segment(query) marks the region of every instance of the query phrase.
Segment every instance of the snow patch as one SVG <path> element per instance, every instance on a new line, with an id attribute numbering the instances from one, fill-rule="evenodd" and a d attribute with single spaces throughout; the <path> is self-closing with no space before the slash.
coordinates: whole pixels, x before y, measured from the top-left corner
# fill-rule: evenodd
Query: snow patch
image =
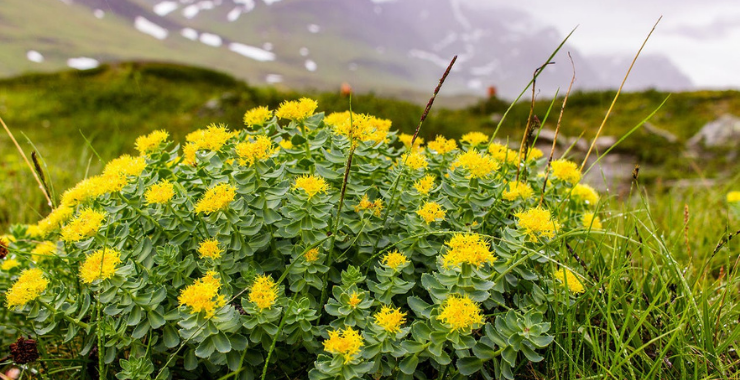
<path id="1" fill-rule="evenodd" d="M 276 3 L 282 0 L 263 0 L 264 3 L 269 6 L 270 5 L 274 3 Z"/>
<path id="2" fill-rule="evenodd" d="M 476 76 L 485 76 L 492 75 L 495 71 L 499 64 L 499 60 L 494 60 L 489 63 L 485 65 L 471 68 L 470 70 L 470 74 Z"/>
<path id="3" fill-rule="evenodd" d="M 483 87 L 483 84 L 481 80 L 477 79 L 472 79 L 467 82 L 467 87 L 470 89 L 479 89 Z"/>
<path id="4" fill-rule="evenodd" d="M 263 62 L 275 60 L 275 54 L 265 50 L 255 47 L 239 43 L 230 43 L 228 48 L 232 51 L 252 59 Z"/>
<path id="5" fill-rule="evenodd" d="M 307 27 L 307 28 L 310 33 L 314 33 L 314 34 L 319 32 L 320 30 L 320 26 L 316 24 L 309 24 Z"/>
<path id="6" fill-rule="evenodd" d="M 26 55 L 26 56 L 28 60 L 33 62 L 40 63 L 44 61 L 44 58 L 42 54 L 37 51 L 33 50 L 29 50 Z"/>
<path id="7" fill-rule="evenodd" d="M 272 84 L 279 83 L 283 81 L 283 76 L 278 74 L 269 74 L 265 77 L 265 81 L 269 84 Z"/>
<path id="8" fill-rule="evenodd" d="M 267 51 L 271 51 L 273 48 L 273 44 L 269 42 L 267 42 L 263 44 L 262 48 Z"/>
<path id="9" fill-rule="evenodd" d="M 99 9 L 95 9 L 93 13 L 93 14 L 96 18 L 100 19 L 104 18 L 105 14 L 105 13 L 103 10 Z"/>
<path id="10" fill-rule="evenodd" d="M 308 56 L 309 54 L 309 49 L 305 47 L 303 47 L 299 49 L 299 54 L 304 57 Z"/>
<path id="11" fill-rule="evenodd" d="M 138 15 L 135 20 L 135 28 L 143 33 L 148 34 L 160 40 L 162 40 L 166 38 L 169 32 L 164 28 Z"/>
<path id="12" fill-rule="evenodd" d="M 446 68 L 450 62 L 447 60 L 442 58 L 435 54 L 428 52 L 416 49 L 412 49 L 408 53 L 410 57 L 425 60 L 430 62 L 442 68 Z"/>
<path id="13" fill-rule="evenodd" d="M 155 5 L 153 8 L 153 12 L 158 15 L 160 16 L 164 16 L 172 12 L 178 8 L 179 6 L 177 2 L 173 1 L 165 1 Z"/>
<path id="14" fill-rule="evenodd" d="M 311 72 L 315 72 L 317 69 L 317 65 L 315 61 L 308 59 L 310 60 L 306 60 L 304 65 L 307 70 Z"/>
<path id="15" fill-rule="evenodd" d="M 67 64 L 69 67 L 81 70 L 93 69 L 99 66 L 99 62 L 93 58 L 85 57 L 78 57 L 76 58 L 71 58 L 67 60 Z"/>
<path id="16" fill-rule="evenodd" d="M 201 42 L 207 45 L 215 47 L 218 47 L 222 45 L 222 38 L 219 36 L 214 34 L 208 33 L 202 33 L 199 38 Z"/>
<path id="17" fill-rule="evenodd" d="M 193 41 L 197 40 L 199 35 L 197 31 L 191 28 L 185 28 L 181 30 L 181 35 L 186 38 Z"/>
<path id="18" fill-rule="evenodd" d="M 242 13 L 242 8 L 240 7 L 234 7 L 227 15 L 227 20 L 230 22 L 236 21 L 239 18 Z"/>
<path id="19" fill-rule="evenodd" d="M 193 4 L 186 7 L 183 11 L 183 16 L 189 19 L 193 18 L 200 12 L 200 8 L 197 4 Z"/>

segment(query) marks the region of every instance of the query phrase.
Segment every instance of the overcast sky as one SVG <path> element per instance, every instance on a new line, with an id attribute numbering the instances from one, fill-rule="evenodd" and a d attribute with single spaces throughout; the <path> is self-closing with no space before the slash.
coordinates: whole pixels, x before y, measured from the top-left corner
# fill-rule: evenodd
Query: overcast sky
<path id="1" fill-rule="evenodd" d="M 485 4 L 490 6 L 514 8 L 529 13 L 543 24 L 553 26 L 564 36 L 578 24 L 578 28 L 569 42 L 584 55 L 624 53 L 634 55 L 658 18 L 664 16 L 642 53 L 660 53 L 670 58 L 676 66 L 689 76 L 696 86 L 708 88 L 740 87 L 740 0 L 709 0 L 705 1 L 685 0 L 539 0 L 513 1 L 483 0 L 462 0 Z"/>

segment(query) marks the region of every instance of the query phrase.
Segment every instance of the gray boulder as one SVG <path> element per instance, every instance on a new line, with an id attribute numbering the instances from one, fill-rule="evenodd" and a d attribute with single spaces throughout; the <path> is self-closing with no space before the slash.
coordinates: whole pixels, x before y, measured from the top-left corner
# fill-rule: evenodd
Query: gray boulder
<path id="1" fill-rule="evenodd" d="M 735 147 L 740 146 L 740 118 L 733 115 L 726 114 L 713 121 L 708 123 L 695 135 L 686 142 L 689 147 L 697 147 L 702 146 L 707 148 L 720 147 Z"/>

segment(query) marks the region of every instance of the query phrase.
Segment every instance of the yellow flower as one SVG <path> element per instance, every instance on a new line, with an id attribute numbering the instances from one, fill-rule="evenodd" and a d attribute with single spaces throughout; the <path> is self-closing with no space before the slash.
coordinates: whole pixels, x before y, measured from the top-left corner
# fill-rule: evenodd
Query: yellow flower
<path id="1" fill-rule="evenodd" d="M 98 231 L 105 217 L 105 213 L 89 209 L 85 209 L 80 212 L 79 216 L 63 227 L 61 232 L 62 238 L 65 242 L 75 242 L 94 236 Z"/>
<path id="2" fill-rule="evenodd" d="M 730 203 L 736 203 L 740 202 L 740 191 L 732 191 L 727 193 L 727 202 Z"/>
<path id="3" fill-rule="evenodd" d="M 71 207 L 96 198 L 104 194 L 114 191 L 119 191 L 127 182 L 126 177 L 115 175 L 99 175 L 82 180 L 72 188 L 65 191 L 62 197 L 62 206 Z"/>
<path id="4" fill-rule="evenodd" d="M 350 296 L 350 298 L 348 302 L 349 306 L 353 308 L 356 308 L 361 302 L 362 301 L 357 292 L 353 292 Z"/>
<path id="5" fill-rule="evenodd" d="M 579 169 L 576 164 L 567 160 L 561 159 L 552 161 L 551 166 L 551 172 L 553 176 L 559 179 L 570 183 L 575 184 L 579 182 L 581 178 L 581 173 Z"/>
<path id="6" fill-rule="evenodd" d="M 405 255 L 400 253 L 396 249 L 382 257 L 381 262 L 386 266 L 396 271 L 401 267 L 406 265 L 409 261 Z"/>
<path id="7" fill-rule="evenodd" d="M 256 137 L 254 142 L 242 142 L 236 145 L 235 150 L 238 157 L 240 165 L 245 165 L 252 166 L 257 161 L 263 161 L 270 157 L 275 151 L 272 147 L 272 140 L 266 136 L 262 135 Z"/>
<path id="8" fill-rule="evenodd" d="M 218 239 L 213 238 L 200 242 L 198 251 L 202 258 L 206 258 L 216 259 L 220 258 L 223 251 L 219 246 Z"/>
<path id="9" fill-rule="evenodd" d="M 408 150 L 411 146 L 411 142 L 413 138 L 413 135 L 403 133 L 399 135 L 399 141 L 401 141 Z M 424 143 L 424 139 L 420 137 L 416 137 L 418 138 L 414 141 L 414 149 L 412 150 L 418 150 Z"/>
<path id="10" fill-rule="evenodd" d="M 283 140 L 278 144 L 284 149 L 289 150 L 294 148 L 294 146 L 290 140 Z"/>
<path id="11" fill-rule="evenodd" d="M 141 155 L 145 155 L 154 151 L 161 145 L 166 142 L 169 135 L 168 131 L 162 130 L 152 131 L 150 134 L 140 136 L 136 139 L 135 146 Z"/>
<path id="12" fill-rule="evenodd" d="M 346 136 L 349 140 L 366 141 L 371 141 L 378 143 L 385 141 L 388 132 L 391 126 L 391 121 L 383 119 L 379 119 L 369 115 L 346 112 L 336 112 L 329 115 L 324 119 L 325 124 L 333 127 L 334 132 L 340 135 Z"/>
<path id="13" fill-rule="evenodd" d="M 38 244 L 31 252 L 33 261 L 38 263 L 50 257 L 54 256 L 57 250 L 57 245 L 49 241 L 45 241 Z"/>
<path id="14" fill-rule="evenodd" d="M 401 162 L 414 170 L 424 169 L 429 165 L 423 153 L 417 152 L 413 152 L 409 154 L 404 154 L 401 159 Z"/>
<path id="15" fill-rule="evenodd" d="M 442 305 L 441 310 L 437 318 L 449 326 L 453 330 L 468 330 L 484 323 L 484 319 L 481 308 L 466 295 L 453 294 L 446 298 Z"/>
<path id="16" fill-rule="evenodd" d="M 229 132 L 226 126 L 222 124 L 217 125 L 215 124 L 211 124 L 206 129 L 202 129 L 192 132 L 186 136 L 186 141 L 194 145 L 195 150 L 199 150 L 203 149 L 211 151 L 220 151 L 223 146 L 232 138 L 237 136 L 238 132 Z"/>
<path id="17" fill-rule="evenodd" d="M 572 190 L 572 196 L 575 200 L 582 201 L 590 205 L 594 205 L 598 203 L 599 197 L 598 193 L 591 186 L 584 184 L 579 183 L 574 186 Z"/>
<path id="18" fill-rule="evenodd" d="M 468 178 L 483 178 L 490 175 L 499 168 L 499 164 L 491 157 L 471 149 L 471 150 L 457 156 L 456 160 L 452 165 L 453 170 L 461 166 L 469 172 Z"/>
<path id="19" fill-rule="evenodd" d="M 594 230 L 601 230 L 603 227 L 599 217 L 594 215 L 595 214 L 591 212 L 587 212 L 582 215 L 581 221 L 584 227 Z"/>
<path id="20" fill-rule="evenodd" d="M 383 207 L 382 200 L 379 198 L 372 202 L 369 201 L 367 194 L 365 194 L 358 205 L 355 208 L 355 212 L 359 212 L 363 210 L 371 210 L 374 216 L 380 217 Z"/>
<path id="21" fill-rule="evenodd" d="M 329 338 L 323 342 L 324 350 L 330 353 L 344 356 L 344 364 L 351 362 L 360 351 L 361 347 L 364 345 L 362 336 L 350 327 L 344 330 L 336 330 L 328 332 Z"/>
<path id="22" fill-rule="evenodd" d="M 518 159 L 519 153 L 501 144 L 497 143 L 493 143 L 488 146 L 488 152 L 493 158 L 499 162 L 506 163 L 515 163 Z"/>
<path id="23" fill-rule="evenodd" d="M 74 210 L 72 207 L 62 204 L 51 212 L 48 216 L 37 223 L 36 228 L 33 229 L 29 228 L 28 234 L 34 237 L 39 238 L 46 236 L 53 231 L 59 228 L 72 217 Z"/>
<path id="24" fill-rule="evenodd" d="M 103 280 L 112 278 L 115 273 L 116 267 L 121 263 L 120 256 L 120 252 L 113 249 L 105 248 L 93 253 L 87 256 L 80 269 L 80 278 L 86 283 L 91 283 L 97 280 Z"/>
<path id="25" fill-rule="evenodd" d="M 438 203 L 434 202 L 425 202 L 423 206 L 415 212 L 428 224 L 435 221 L 439 219 L 444 219 L 446 212 Z"/>
<path id="26" fill-rule="evenodd" d="M 544 156 L 543 152 L 539 149 L 535 147 L 531 147 L 527 155 L 527 160 L 530 161 L 536 160 L 543 157 Z"/>
<path id="27" fill-rule="evenodd" d="M 510 201 L 516 200 L 518 198 L 524 199 L 524 200 L 528 199 L 533 195 L 533 191 L 529 184 L 520 182 L 510 182 L 508 185 L 508 190 L 504 190 L 503 194 L 503 198 Z"/>
<path id="28" fill-rule="evenodd" d="M 460 267 L 464 262 L 478 268 L 487 263 L 492 264 L 496 259 L 489 248 L 488 243 L 478 234 L 456 234 L 448 241 L 444 243 L 447 245 L 447 253 L 442 256 L 441 260 L 445 268 L 456 267 Z"/>
<path id="29" fill-rule="evenodd" d="M 413 186 L 419 194 L 426 195 L 430 192 L 434 185 L 435 175 L 427 174 L 422 178 L 415 182 Z"/>
<path id="30" fill-rule="evenodd" d="M 554 277 L 562 283 L 566 284 L 571 293 L 578 294 L 586 292 L 583 285 L 580 281 L 572 272 L 564 268 L 554 272 Z"/>
<path id="31" fill-rule="evenodd" d="M 196 213 L 204 213 L 208 215 L 214 212 L 228 208 L 230 203 L 235 200 L 236 192 L 236 188 L 228 183 L 221 183 L 207 190 L 203 197 L 195 206 Z"/>
<path id="32" fill-rule="evenodd" d="M 29 237 L 34 238 L 38 238 L 36 239 L 43 238 L 46 234 L 46 233 L 38 224 L 36 225 L 28 225 L 27 228 L 26 233 Z"/>
<path id="33" fill-rule="evenodd" d="M 307 98 L 302 98 L 297 101 L 286 101 L 281 104 L 275 114 L 278 117 L 282 119 L 288 119 L 296 121 L 302 121 L 314 114 L 315 111 L 318 105 L 317 101 Z"/>
<path id="34" fill-rule="evenodd" d="M 515 215 L 518 219 L 517 224 L 520 229 L 523 229 L 525 234 L 529 236 L 531 241 L 536 241 L 537 237 L 542 237 L 553 238 L 560 227 L 559 223 L 553 220 L 552 220 L 550 212 L 551 211 L 538 207 L 516 213 Z"/>
<path id="35" fill-rule="evenodd" d="M 23 271 L 18 279 L 6 293 L 6 303 L 8 308 L 21 307 L 38 298 L 46 289 L 49 283 L 47 279 L 45 279 L 41 270 L 37 268 L 31 268 Z"/>
<path id="36" fill-rule="evenodd" d="M 298 189 L 302 189 L 308 196 L 308 198 L 312 198 L 314 196 L 319 193 L 326 193 L 329 188 L 328 184 L 326 182 L 323 177 L 312 175 L 304 175 L 296 179 L 297 180 L 293 186 L 294 190 Z"/>
<path id="37" fill-rule="evenodd" d="M 5 258 L 0 266 L 0 268 L 4 271 L 8 271 L 12 269 L 13 268 L 20 266 L 20 262 L 13 258 Z"/>
<path id="38" fill-rule="evenodd" d="M 319 248 L 313 248 L 305 253 L 303 257 L 307 263 L 315 262 L 319 257 Z"/>
<path id="39" fill-rule="evenodd" d="M 461 141 L 466 142 L 474 147 L 485 143 L 489 141 L 489 137 L 481 132 L 470 132 L 462 136 Z"/>
<path id="40" fill-rule="evenodd" d="M 145 198 L 148 204 L 164 204 L 169 202 L 173 198 L 175 194 L 174 187 L 167 179 L 150 187 L 145 193 Z"/>
<path id="41" fill-rule="evenodd" d="M 400 308 L 392 308 L 392 307 L 383 305 L 380 311 L 374 314 L 375 323 L 386 331 L 390 333 L 399 333 L 401 326 L 406 322 L 406 318 L 407 313 L 401 312 Z"/>
<path id="42" fill-rule="evenodd" d="M 431 141 L 427 144 L 427 147 L 432 150 L 439 154 L 444 154 L 452 151 L 457 149 L 457 142 L 453 139 L 447 139 L 442 136 L 437 136 L 435 140 Z"/>
<path id="43" fill-rule="evenodd" d="M 267 107 L 263 106 L 259 106 L 251 109 L 247 111 L 244 115 L 243 119 L 245 126 L 261 126 L 272 118 L 272 112 Z"/>
<path id="44" fill-rule="evenodd" d="M 133 157 L 129 155 L 124 155 L 115 159 L 114 159 L 109 162 L 104 169 L 103 176 L 140 176 L 146 167 L 146 161 L 144 157 Z"/>
<path id="45" fill-rule="evenodd" d="M 220 280 L 215 277 L 217 273 L 213 271 L 208 271 L 206 276 L 198 280 L 181 291 L 179 296 L 178 301 L 181 306 L 187 306 L 191 308 L 191 314 L 196 314 L 202 312 L 206 312 L 206 318 L 210 318 L 214 316 L 217 309 L 223 307 L 226 303 L 225 297 L 219 294 L 219 290 L 221 286 Z"/>
<path id="46" fill-rule="evenodd" d="M 271 276 L 259 275 L 255 280 L 249 293 L 249 301 L 253 303 L 261 310 L 271 308 L 276 302 L 278 296 L 277 286 Z"/>
<path id="47" fill-rule="evenodd" d="M 196 154 L 198 150 L 198 146 L 194 143 L 188 143 L 184 145 L 183 150 L 184 162 L 190 165 L 194 165 L 197 163 L 196 160 L 197 157 Z"/>

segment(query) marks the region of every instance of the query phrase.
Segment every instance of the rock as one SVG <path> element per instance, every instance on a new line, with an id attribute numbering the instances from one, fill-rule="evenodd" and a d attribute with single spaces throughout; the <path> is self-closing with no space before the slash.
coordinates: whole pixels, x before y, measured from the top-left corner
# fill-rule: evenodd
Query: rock
<path id="1" fill-rule="evenodd" d="M 543 142 L 547 142 L 552 143 L 555 137 L 555 131 L 550 129 L 544 128 L 542 128 L 539 133 L 538 141 Z"/>
<path id="2" fill-rule="evenodd" d="M 720 147 L 727 147 L 736 146 L 737 142 L 740 138 L 740 118 L 733 115 L 726 114 L 721 116 L 717 119 L 704 125 L 699 132 L 686 142 L 689 147 L 697 147 L 701 145 L 707 148 Z"/>
<path id="3" fill-rule="evenodd" d="M 594 144 L 595 149 L 602 153 L 613 146 L 617 142 L 617 138 L 612 136 L 602 136 L 598 138 L 597 138 Z"/>
<path id="4" fill-rule="evenodd" d="M 648 133 L 662 138 L 666 140 L 666 141 L 670 143 L 674 143 L 678 142 L 678 137 L 668 131 L 657 127 L 646 121 L 643 126 L 644 130 Z"/>

